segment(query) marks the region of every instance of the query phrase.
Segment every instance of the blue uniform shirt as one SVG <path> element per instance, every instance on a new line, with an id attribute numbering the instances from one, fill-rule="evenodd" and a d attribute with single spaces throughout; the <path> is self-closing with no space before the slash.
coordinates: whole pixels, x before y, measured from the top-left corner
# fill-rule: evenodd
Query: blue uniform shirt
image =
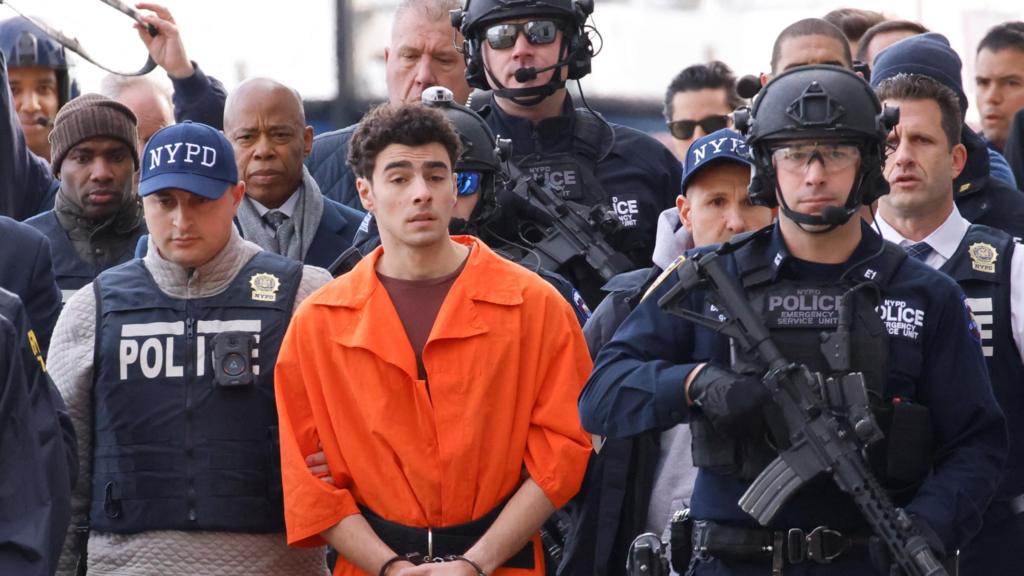
<path id="1" fill-rule="evenodd" d="M 932 472 L 906 506 L 909 512 L 922 516 L 941 538 L 947 550 L 954 550 L 978 530 L 984 510 L 995 491 L 1006 456 L 1007 443 L 1004 419 L 994 399 L 977 336 L 971 332 L 962 293 L 951 279 L 908 257 L 883 283 L 880 314 L 889 334 L 887 395 L 926 405 L 931 411 L 936 450 Z M 684 393 L 684 382 L 695 365 L 710 360 L 729 365 L 729 339 L 662 311 L 656 303 L 677 280 L 671 275 L 630 314 L 596 359 L 595 368 L 580 398 L 581 421 L 588 431 L 611 437 L 623 437 L 688 421 L 689 412 Z M 829 479 L 817 479 L 785 505 L 775 520 L 780 528 L 822 524 L 853 531 L 866 528 L 847 497 L 831 487 Z M 736 504 L 749 484 L 737 479 L 700 470 L 691 508 L 695 518 L 756 525 Z M 849 265 L 823 265 L 800 261 L 789 255 L 776 223 L 771 234 L 754 241 L 765 262 L 770 263 L 773 279 L 831 282 L 837 280 Z M 847 262 L 855 264 L 877 252 L 882 240 L 864 224 L 861 242 Z M 696 291 L 686 296 L 685 305 L 692 310 L 704 311 L 705 296 Z M 871 262 L 856 268 L 855 278 L 872 278 Z M 722 259 L 734 275 L 737 269 L 734 256 Z"/>

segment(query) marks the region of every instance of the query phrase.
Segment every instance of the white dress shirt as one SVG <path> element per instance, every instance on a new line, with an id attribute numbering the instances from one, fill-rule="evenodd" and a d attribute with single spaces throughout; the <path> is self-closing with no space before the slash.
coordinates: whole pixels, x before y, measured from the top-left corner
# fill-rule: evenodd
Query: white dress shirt
<path id="1" fill-rule="evenodd" d="M 950 214 L 942 224 L 921 241 L 925 242 L 933 249 L 924 261 L 928 266 L 938 269 L 946 263 L 958 249 L 971 224 L 961 216 L 955 204 Z M 1011 289 L 1010 294 L 1011 332 L 1021 358 L 1024 359 L 1024 246 L 1017 244 L 1014 249 L 1010 264 Z M 906 238 L 885 221 L 881 214 L 876 214 L 876 222 L 884 239 L 906 248 L 917 242 Z M 983 341 L 991 342 L 992 311 L 974 310 L 974 316 L 982 331 Z M 987 355 L 991 355 L 991 346 L 984 346 Z"/>
<path id="2" fill-rule="evenodd" d="M 286 216 L 292 219 L 299 197 L 298 190 L 296 190 L 277 210 Z M 262 217 L 271 210 L 250 196 L 247 196 L 257 211 L 258 215 Z"/>

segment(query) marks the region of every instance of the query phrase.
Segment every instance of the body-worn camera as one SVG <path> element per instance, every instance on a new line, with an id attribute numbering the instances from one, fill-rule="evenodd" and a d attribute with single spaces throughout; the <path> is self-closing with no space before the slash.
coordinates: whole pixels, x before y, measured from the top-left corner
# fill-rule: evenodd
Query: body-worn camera
<path id="1" fill-rule="evenodd" d="M 213 352 L 213 365 L 216 385 L 224 387 L 235 387 L 251 385 L 254 380 L 252 365 L 252 352 L 255 342 L 255 335 L 249 332 L 239 331 L 225 331 L 218 334 L 212 338 Z"/>

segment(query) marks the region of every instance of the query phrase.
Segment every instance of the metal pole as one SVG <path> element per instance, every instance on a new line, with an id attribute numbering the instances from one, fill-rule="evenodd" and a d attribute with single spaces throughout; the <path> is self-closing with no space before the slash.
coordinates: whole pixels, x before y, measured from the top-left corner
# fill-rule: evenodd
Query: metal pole
<path id="1" fill-rule="evenodd" d="M 339 128 L 347 126 L 358 120 L 358 112 L 356 108 L 356 98 L 354 82 L 352 55 L 352 49 L 353 13 L 350 0 L 336 0 L 336 17 L 335 48 L 337 64 L 337 93 L 331 111 L 330 119 L 335 126 Z"/>

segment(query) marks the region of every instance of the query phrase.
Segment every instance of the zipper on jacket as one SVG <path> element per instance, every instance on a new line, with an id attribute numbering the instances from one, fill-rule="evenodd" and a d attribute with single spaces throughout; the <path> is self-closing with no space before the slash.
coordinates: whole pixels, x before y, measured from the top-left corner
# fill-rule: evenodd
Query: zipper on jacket
<path id="1" fill-rule="evenodd" d="M 185 452 L 185 469 L 187 484 L 186 502 L 188 509 L 188 522 L 194 524 L 197 520 L 195 482 L 193 474 L 193 457 L 194 451 L 192 433 L 192 389 L 194 382 L 193 375 L 196 369 L 196 353 L 195 322 L 192 316 L 191 297 L 192 282 L 195 270 L 189 270 L 185 298 L 186 329 L 185 331 L 186 365 L 184 382 L 185 386 L 184 442 Z"/>

